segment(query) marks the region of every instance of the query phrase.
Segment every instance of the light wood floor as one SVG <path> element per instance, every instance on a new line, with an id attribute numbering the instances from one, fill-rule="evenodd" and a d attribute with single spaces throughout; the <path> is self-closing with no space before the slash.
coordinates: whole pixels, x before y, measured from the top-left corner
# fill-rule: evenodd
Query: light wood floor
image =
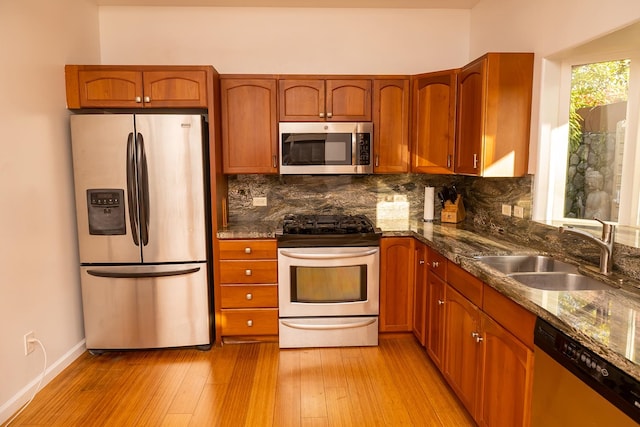
<path id="1" fill-rule="evenodd" d="M 223 345 L 206 352 L 190 349 L 118 352 L 111 352 L 96 356 L 85 353 L 39 393 L 31 404 L 11 425 L 16 426 L 316 426 L 475 426 L 454 396 L 424 351 L 411 334 L 381 335 L 379 347 L 278 350 L 277 343 Z"/>

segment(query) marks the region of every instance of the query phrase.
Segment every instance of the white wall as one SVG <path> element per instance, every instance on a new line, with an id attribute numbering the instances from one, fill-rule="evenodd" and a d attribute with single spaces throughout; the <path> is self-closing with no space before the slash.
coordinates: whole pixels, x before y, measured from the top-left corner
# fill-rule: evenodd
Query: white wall
<path id="1" fill-rule="evenodd" d="M 86 0 L 38 0 L 4 1 L 0 1 L 0 128 L 2 132 L 0 143 L 0 314 L 0 422 L 6 419 L 31 396 L 32 390 L 27 386 L 35 384 L 43 365 L 43 353 L 39 348 L 27 357 L 23 351 L 23 334 L 33 330 L 47 350 L 50 369 L 49 378 L 71 361 L 84 349 L 74 208 L 73 202 L 71 158 L 64 84 L 64 64 L 72 62 L 99 62 L 99 49 L 97 8 Z"/>
<path id="2" fill-rule="evenodd" d="M 191 8 L 100 7 L 101 52 L 103 63 L 146 64 L 210 64 L 222 73 L 385 74 L 413 74 L 461 66 L 468 61 L 470 10 L 369 9 Z"/>

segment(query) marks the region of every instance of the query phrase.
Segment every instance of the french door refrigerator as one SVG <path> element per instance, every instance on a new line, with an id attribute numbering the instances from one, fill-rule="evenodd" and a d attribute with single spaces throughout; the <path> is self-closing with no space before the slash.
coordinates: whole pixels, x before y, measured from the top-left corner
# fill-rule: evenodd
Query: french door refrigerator
<path id="1" fill-rule="evenodd" d="M 151 114 L 78 114 L 70 116 L 84 323 L 87 348 L 93 352 L 109 349 L 133 349 L 196 346 L 202 349 L 210 348 L 212 342 L 209 297 L 209 263 L 207 255 L 207 211 L 205 201 L 208 187 L 205 182 L 206 120 L 199 115 Z"/>

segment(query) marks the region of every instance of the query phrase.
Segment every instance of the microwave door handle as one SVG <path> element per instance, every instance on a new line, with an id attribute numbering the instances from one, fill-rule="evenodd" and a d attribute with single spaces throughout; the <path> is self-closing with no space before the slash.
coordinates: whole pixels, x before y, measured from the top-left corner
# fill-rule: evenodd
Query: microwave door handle
<path id="1" fill-rule="evenodd" d="M 280 253 L 285 256 L 298 259 L 321 260 L 340 259 L 361 257 L 364 256 L 372 255 L 378 252 L 378 248 L 374 248 L 376 249 L 364 250 L 366 251 L 348 253 L 336 254 L 315 254 L 299 253 L 285 250 L 281 250 Z"/>

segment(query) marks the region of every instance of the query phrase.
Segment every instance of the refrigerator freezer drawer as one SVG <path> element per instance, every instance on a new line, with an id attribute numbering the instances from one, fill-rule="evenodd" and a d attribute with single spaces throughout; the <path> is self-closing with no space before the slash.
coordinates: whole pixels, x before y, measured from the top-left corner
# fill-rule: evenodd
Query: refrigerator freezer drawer
<path id="1" fill-rule="evenodd" d="M 210 331 L 209 302 L 206 262 L 174 265 L 101 267 L 89 266 L 81 267 L 81 279 L 86 343 L 87 349 L 133 349 L 190 346 L 205 346 L 211 344 Z"/>

